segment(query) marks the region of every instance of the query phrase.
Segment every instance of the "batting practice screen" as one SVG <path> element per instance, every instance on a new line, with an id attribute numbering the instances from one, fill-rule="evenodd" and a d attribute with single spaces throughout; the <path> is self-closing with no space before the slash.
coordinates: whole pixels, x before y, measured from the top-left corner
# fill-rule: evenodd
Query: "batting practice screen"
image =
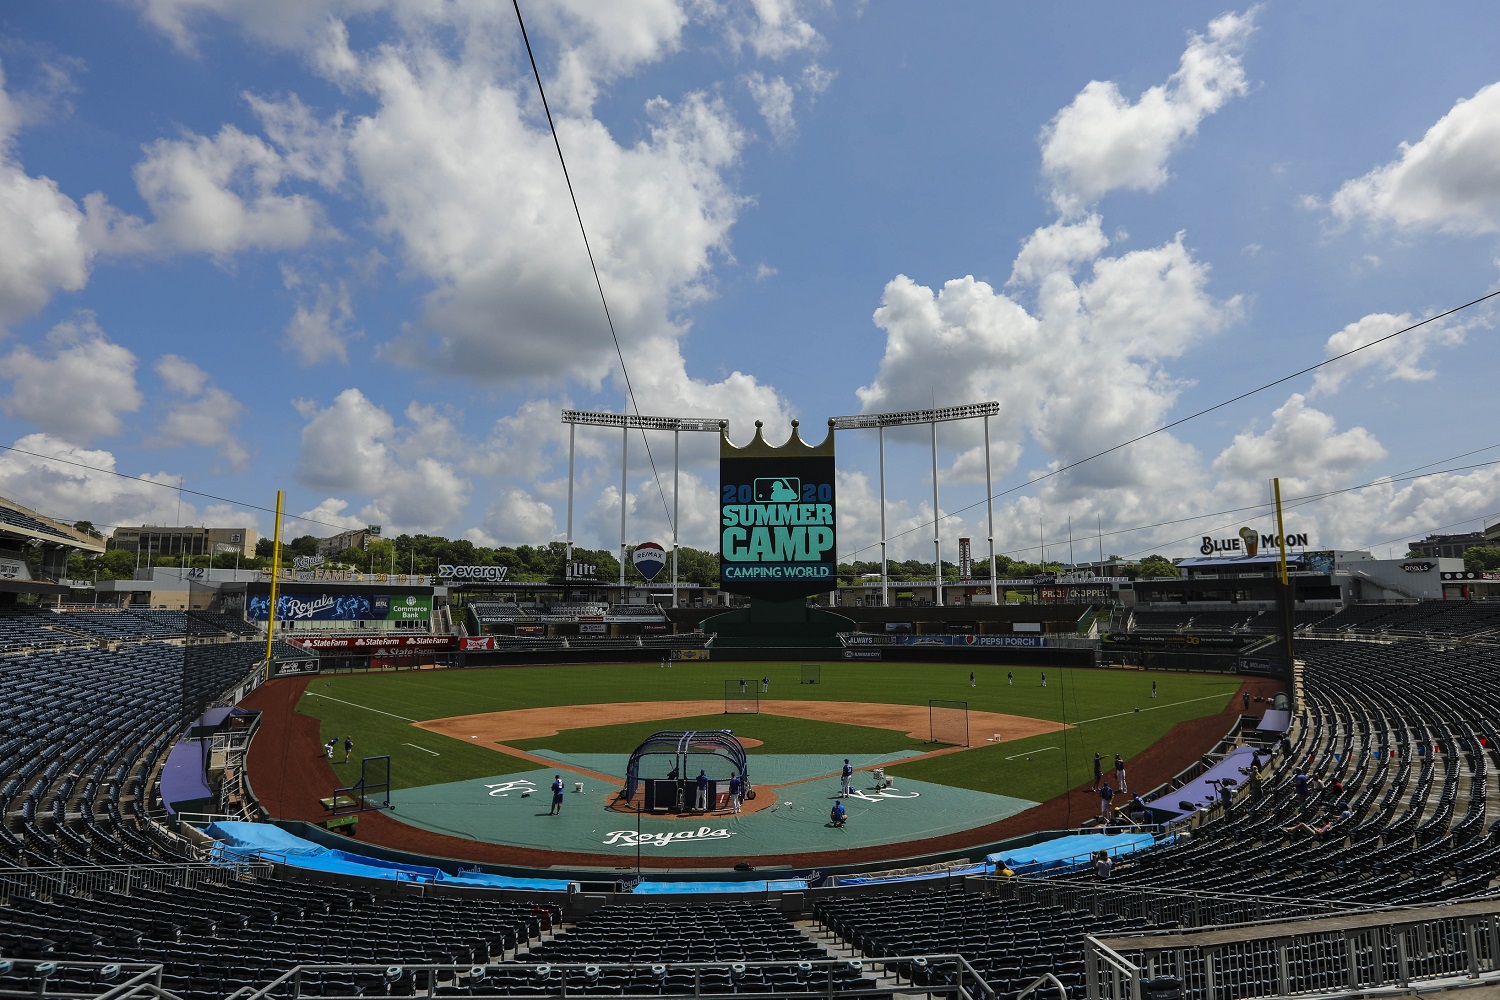
<path id="1" fill-rule="evenodd" d="M 930 742 L 961 746 L 969 746 L 968 705 L 966 701 L 929 700 L 930 720 Z"/>
<path id="2" fill-rule="evenodd" d="M 728 679 L 724 681 L 724 714 L 759 714 L 759 680 L 747 679 L 738 680 Z"/>

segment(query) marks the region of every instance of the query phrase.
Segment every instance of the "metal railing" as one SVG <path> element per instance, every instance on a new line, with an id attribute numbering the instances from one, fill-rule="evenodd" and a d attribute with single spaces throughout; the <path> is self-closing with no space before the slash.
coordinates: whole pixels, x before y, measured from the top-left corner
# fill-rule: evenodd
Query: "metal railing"
<path id="1" fill-rule="evenodd" d="M 175 1000 L 175 995 L 162 988 L 163 965 L 146 962 L 94 962 L 63 959 L 53 960 L 0 959 L 0 997 L 94 998 L 107 995 L 112 1000 L 122 1000 L 129 997 L 154 997 Z"/>
<path id="2" fill-rule="evenodd" d="M 1170 994 L 1189 1000 L 1247 1000 L 1303 994 L 1338 996 L 1377 990 L 1403 990 L 1450 981 L 1460 984 L 1500 983 L 1500 898 L 1424 908 L 1373 910 L 1312 919 L 1240 927 L 1085 938 L 1088 996 L 1093 1000 L 1134 1000 Z"/>
<path id="3" fill-rule="evenodd" d="M 274 864 L 262 861 L 229 861 L 219 863 L 148 866 L 40 867 L 0 869 L 0 903 L 7 903 L 13 894 L 46 898 L 58 895 L 71 896 L 103 892 L 129 894 L 137 891 L 173 888 L 191 888 L 201 885 L 226 885 L 239 880 L 270 877 L 274 872 Z"/>
<path id="4" fill-rule="evenodd" d="M 1051 906 L 1071 910 L 1085 910 L 1097 916 L 1111 916 L 1188 927 L 1221 927 L 1225 925 L 1321 918 L 1341 913 L 1386 909 L 1369 904 L 1309 900 L 1275 895 L 1195 892 L 1130 885 L 1114 885 L 1104 882 L 1017 877 L 1008 879 L 971 875 L 968 882 L 997 897 L 1033 905 Z"/>
<path id="5" fill-rule="evenodd" d="M 660 993 L 630 993 L 636 996 L 698 996 L 784 997 L 788 987 L 753 979 L 769 973 L 795 984 L 795 994 L 847 997 L 930 997 L 945 1000 L 994 1000 L 995 993 L 964 957 L 952 953 L 881 958 L 758 961 L 595 963 L 542 963 L 506 962 L 483 965 L 406 964 L 388 965 L 298 965 L 257 990 L 241 989 L 226 1000 L 302 1000 L 340 1000 L 369 994 L 371 984 L 394 995 L 422 994 L 444 984 L 461 987 L 465 996 L 536 1000 L 595 994 L 612 978 L 660 985 Z"/>

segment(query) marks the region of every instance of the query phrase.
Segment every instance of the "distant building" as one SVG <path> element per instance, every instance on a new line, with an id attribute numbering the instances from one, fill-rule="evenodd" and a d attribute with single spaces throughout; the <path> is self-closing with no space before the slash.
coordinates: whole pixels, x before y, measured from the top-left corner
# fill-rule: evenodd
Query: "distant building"
<path id="1" fill-rule="evenodd" d="M 332 558 L 351 548 L 362 550 L 367 549 L 371 540 L 380 537 L 380 528 L 367 527 L 343 532 L 326 538 L 318 539 L 316 543 L 316 554 L 326 558 Z"/>
<path id="2" fill-rule="evenodd" d="M 1431 535 L 1421 541 L 1409 543 L 1409 551 L 1411 556 L 1427 558 L 1461 558 L 1469 548 L 1488 544 L 1486 532 L 1470 532 L 1461 534 Z"/>
<path id="3" fill-rule="evenodd" d="M 108 543 L 109 549 L 121 549 L 151 556 L 215 556 L 223 554 L 237 554 L 248 558 L 254 556 L 255 545 L 260 536 L 252 529 L 237 527 L 221 528 L 147 526 L 117 527 Z"/>

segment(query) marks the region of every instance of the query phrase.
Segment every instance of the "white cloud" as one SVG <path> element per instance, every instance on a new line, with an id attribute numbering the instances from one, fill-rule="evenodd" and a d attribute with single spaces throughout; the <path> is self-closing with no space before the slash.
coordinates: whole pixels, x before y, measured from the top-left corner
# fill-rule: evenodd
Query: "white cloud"
<path id="1" fill-rule="evenodd" d="M 558 518 L 550 505 L 529 495 L 520 487 L 510 487 L 499 492 L 493 504 L 484 513 L 484 525 L 488 530 L 481 536 L 492 540 L 483 544 L 516 546 L 522 544 L 538 545 L 554 539 L 558 530 Z"/>
<path id="2" fill-rule="evenodd" d="M 1309 490 L 1347 483 L 1350 476 L 1385 458 L 1386 450 L 1370 432 L 1358 426 L 1338 433 L 1333 416 L 1308 406 L 1302 394 L 1294 394 L 1272 414 L 1272 425 L 1264 433 L 1242 432 L 1214 459 L 1213 470 L 1225 478 L 1262 484 L 1273 477 L 1279 476 L 1295 484 L 1292 488 Z"/>
<path id="3" fill-rule="evenodd" d="M 314 292 L 300 300 L 284 331 L 283 344 L 296 355 L 301 364 L 308 366 L 324 361 L 335 361 L 347 365 L 349 344 L 365 336 L 363 330 L 355 325 L 349 282 L 339 280 L 333 283 L 319 282 Z M 305 280 L 290 267 L 282 266 L 283 286 L 293 290 L 303 290 Z"/>
<path id="4" fill-rule="evenodd" d="M 797 126 L 793 109 L 794 93 L 792 86 L 781 76 L 767 77 L 759 72 L 753 72 L 745 78 L 746 85 L 775 142 L 779 144 L 786 144 L 796 137 Z"/>
<path id="5" fill-rule="evenodd" d="M 57 324 L 45 337 L 46 354 L 21 344 L 0 361 L 0 368 L 13 383 L 11 394 L 0 399 L 0 407 L 8 416 L 33 422 L 45 432 L 82 444 L 95 437 L 119 434 L 123 429 L 123 415 L 138 411 L 143 399 L 135 384 L 136 356 L 128 349 L 109 340 L 88 315 L 76 322 Z"/>
<path id="6" fill-rule="evenodd" d="M 1092 261 L 1107 248 L 1110 242 L 1102 230 L 1102 220 L 1098 214 L 1091 214 L 1080 221 L 1072 222 L 1061 220 L 1038 229 L 1028 236 L 1016 258 L 1008 284 L 1033 283 L 1054 272 L 1071 272 L 1077 264 Z"/>
<path id="7" fill-rule="evenodd" d="M 801 14 L 802 3 L 797 0 L 750 0 L 751 17 L 732 19 L 729 29 L 731 40 L 743 46 L 748 46 L 759 58 L 781 59 L 793 54 L 818 51 L 824 46 L 824 39 Z"/>
<path id="8" fill-rule="evenodd" d="M 59 291 L 77 291 L 86 285 L 96 250 L 92 237 L 108 229 L 109 212 L 101 199 L 96 200 L 92 217 L 61 191 L 52 179 L 28 175 L 15 154 L 15 133 L 53 103 L 44 95 L 11 94 L 5 88 L 5 74 L 0 66 L 0 336 L 11 325 L 36 313 Z"/>
<path id="9" fill-rule="evenodd" d="M 683 4 L 670 0 L 643 0 L 631 3 L 600 3 L 595 0 L 558 0 L 552 3 L 536 4 L 526 10 L 530 31 L 548 35 L 561 47 L 554 78 L 546 86 L 556 106 L 580 112 L 593 105 L 603 84 L 647 64 L 657 61 L 678 48 L 689 18 Z"/>
<path id="10" fill-rule="evenodd" d="M 322 206 L 305 194 L 280 192 L 283 182 L 296 175 L 293 169 L 271 145 L 228 124 L 212 137 L 197 135 L 175 140 L 159 140 L 147 147 L 145 157 L 134 170 L 136 185 L 155 217 L 141 235 L 149 244 L 164 251 L 203 252 L 223 256 L 249 249 L 275 250 L 301 247 L 327 231 Z"/>
<path id="11" fill-rule="evenodd" d="M 302 431 L 298 477 L 310 486 L 335 492 L 363 494 L 372 498 L 358 513 L 368 523 L 381 523 L 394 533 L 405 531 L 440 531 L 452 528 L 469 500 L 471 482 L 457 471 L 453 459 L 462 446 L 455 428 L 448 417 L 434 408 L 413 404 L 406 409 L 402 425 L 358 390 L 351 387 L 338 395 L 330 406 L 312 413 Z"/>
<path id="12" fill-rule="evenodd" d="M 236 427 L 246 408 L 229 393 L 213 384 L 207 374 L 191 362 L 177 355 L 165 355 L 155 364 L 155 370 L 175 398 L 162 422 L 160 434 L 168 444 L 192 444 L 214 449 L 234 471 L 242 471 L 248 466 L 249 456 L 240 440 Z"/>
<path id="13" fill-rule="evenodd" d="M 1337 392 L 1356 373 L 1371 369 L 1380 380 L 1426 381 L 1435 377 L 1435 370 L 1423 367 L 1424 357 L 1431 348 L 1456 346 L 1463 343 L 1469 324 L 1438 321 L 1372 346 L 1365 347 L 1412 325 L 1417 320 L 1409 314 L 1369 314 L 1347 325 L 1328 339 L 1324 350 L 1331 357 L 1364 347 L 1357 353 L 1317 371 L 1312 391 L 1314 395 Z"/>
<path id="14" fill-rule="evenodd" d="M 1203 118 L 1219 110 L 1231 98 L 1243 95 L 1249 89 L 1240 58 L 1254 28 L 1255 10 L 1242 14 L 1224 14 L 1210 23 L 1206 37 L 1192 34 L 1178 69 L 1165 84 L 1151 87 L 1133 104 L 1127 101 L 1113 82 L 1095 80 L 1086 85 L 1070 105 L 1057 114 L 1041 135 L 1043 172 L 1052 182 L 1052 202 L 1065 215 L 1080 213 L 1110 191 L 1120 189 L 1154 191 L 1166 181 L 1168 157 L 1195 132 Z"/>
<path id="15" fill-rule="evenodd" d="M 997 399 L 1001 410 L 991 421 L 992 465 L 998 478 L 1016 469 L 1029 436 L 1056 457 L 1056 466 L 1078 461 L 1164 423 L 1179 386 L 1157 365 L 1181 354 L 1239 317 L 1239 300 L 1217 301 L 1207 293 L 1208 267 L 1194 259 L 1179 237 L 1161 246 L 1093 260 L 1091 273 L 1077 281 L 1070 273 L 1083 253 L 1104 243 L 1095 224 L 1047 228 L 1025 246 L 1016 273 L 1033 279 L 1037 301 L 1033 311 L 972 277 L 947 282 L 938 294 L 901 276 L 889 283 L 874 320 L 886 335 L 886 348 L 874 383 L 857 391 L 864 412 L 931 406 L 933 388 L 940 387 L 939 405 Z M 1099 489 L 1139 483 L 1163 469 L 1182 467 L 1181 445 L 1162 435 L 1127 452 L 1091 462 L 1067 476 L 1077 489 L 1087 484 Z M 983 472 L 983 453 L 965 451 L 958 470 L 968 479 Z M 959 449 L 972 449 L 978 444 L 978 427 L 954 429 Z M 1059 268 L 1042 274 L 1043 265 Z"/>
<path id="16" fill-rule="evenodd" d="M 391 359 L 487 382 L 575 378 L 596 383 L 614 366 L 613 350 L 549 135 L 526 118 L 518 93 L 433 54 L 409 61 L 384 50 L 365 67 L 364 83 L 379 100 L 379 110 L 352 125 L 351 155 L 375 208 L 375 222 L 398 242 L 408 267 L 434 284 L 421 321 L 382 352 Z M 711 292 L 706 282 L 713 257 L 724 250 L 740 201 L 723 178 L 745 140 L 721 101 L 691 94 L 676 104 L 657 99 L 648 107 L 649 135 L 632 146 L 621 146 L 597 121 L 559 116 L 557 123 L 617 329 L 625 346 L 643 337 L 682 332 L 672 313 Z"/>
<path id="17" fill-rule="evenodd" d="M 1458 101 L 1416 144 L 1401 144 L 1399 158 L 1341 186 L 1328 206 L 1334 217 L 1345 223 L 1360 218 L 1405 229 L 1430 229 L 1459 234 L 1495 233 L 1500 229 L 1500 82 L 1482 88 L 1471 98 Z"/>
<path id="18" fill-rule="evenodd" d="M 359 530 L 367 526 L 368 522 L 360 517 L 343 513 L 351 506 L 348 501 L 334 497 L 326 497 L 312 508 L 301 513 L 301 520 L 294 518 L 285 518 L 282 537 L 298 537 L 309 534 L 319 537 L 326 537 L 344 530 Z"/>
<path id="19" fill-rule="evenodd" d="M 119 470 L 116 458 L 110 451 L 84 448 L 45 433 L 33 433 L 14 441 L 14 450 L 0 451 L 0 494 L 45 514 L 63 521 L 90 520 L 103 530 L 116 525 L 197 523 L 197 511 L 190 501 L 184 503 L 175 488 L 181 481 L 179 476 L 158 472 L 134 473 L 135 479 L 115 474 Z"/>

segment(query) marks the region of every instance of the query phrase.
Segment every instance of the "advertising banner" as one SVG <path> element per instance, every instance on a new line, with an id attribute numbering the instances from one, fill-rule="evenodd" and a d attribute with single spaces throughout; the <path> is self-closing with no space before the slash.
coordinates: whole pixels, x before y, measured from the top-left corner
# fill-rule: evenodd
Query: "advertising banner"
<path id="1" fill-rule="evenodd" d="M 836 510 L 833 430 L 818 447 L 803 443 L 794 421 L 791 439 L 779 448 L 767 444 L 758 425 L 753 442 L 739 449 L 721 435 L 720 483 L 721 587 L 729 592 L 785 602 L 836 587 Z"/>
<path id="2" fill-rule="evenodd" d="M 495 640 L 491 637 L 468 637 L 460 639 L 460 649 L 464 651 L 474 651 L 491 650 L 495 648 Z"/>
<path id="3" fill-rule="evenodd" d="M 638 545 L 632 556 L 632 561 L 635 568 L 648 581 L 653 581 L 665 566 L 667 561 L 667 553 L 660 544 L 653 542 L 645 542 Z"/>
<path id="4" fill-rule="evenodd" d="M 1038 596 L 1040 600 L 1061 602 L 1076 601 L 1101 601 L 1111 599 L 1112 595 L 1108 587 L 1098 586 L 1058 585 L 1049 587 L 1040 587 Z"/>
<path id="5" fill-rule="evenodd" d="M 1044 646 L 1044 638 L 1039 635 L 899 635 L 889 638 L 892 645 L 923 646 L 931 646 L 940 645 L 949 646 L 1022 647 L 1035 648 Z"/>
<path id="6" fill-rule="evenodd" d="M 444 635 L 371 635 L 367 636 L 323 636 L 289 639 L 292 644 L 306 650 L 349 649 L 386 649 L 409 648 L 451 650 L 457 647 L 456 637 Z"/>
<path id="7" fill-rule="evenodd" d="M 432 600 L 430 595 L 405 595 L 371 594 L 343 591 L 325 591 L 320 593 L 280 594 L 277 601 L 277 621 L 424 621 L 430 619 Z M 247 600 L 247 617 L 254 622 L 268 620 L 270 603 L 268 594 L 253 594 Z"/>

